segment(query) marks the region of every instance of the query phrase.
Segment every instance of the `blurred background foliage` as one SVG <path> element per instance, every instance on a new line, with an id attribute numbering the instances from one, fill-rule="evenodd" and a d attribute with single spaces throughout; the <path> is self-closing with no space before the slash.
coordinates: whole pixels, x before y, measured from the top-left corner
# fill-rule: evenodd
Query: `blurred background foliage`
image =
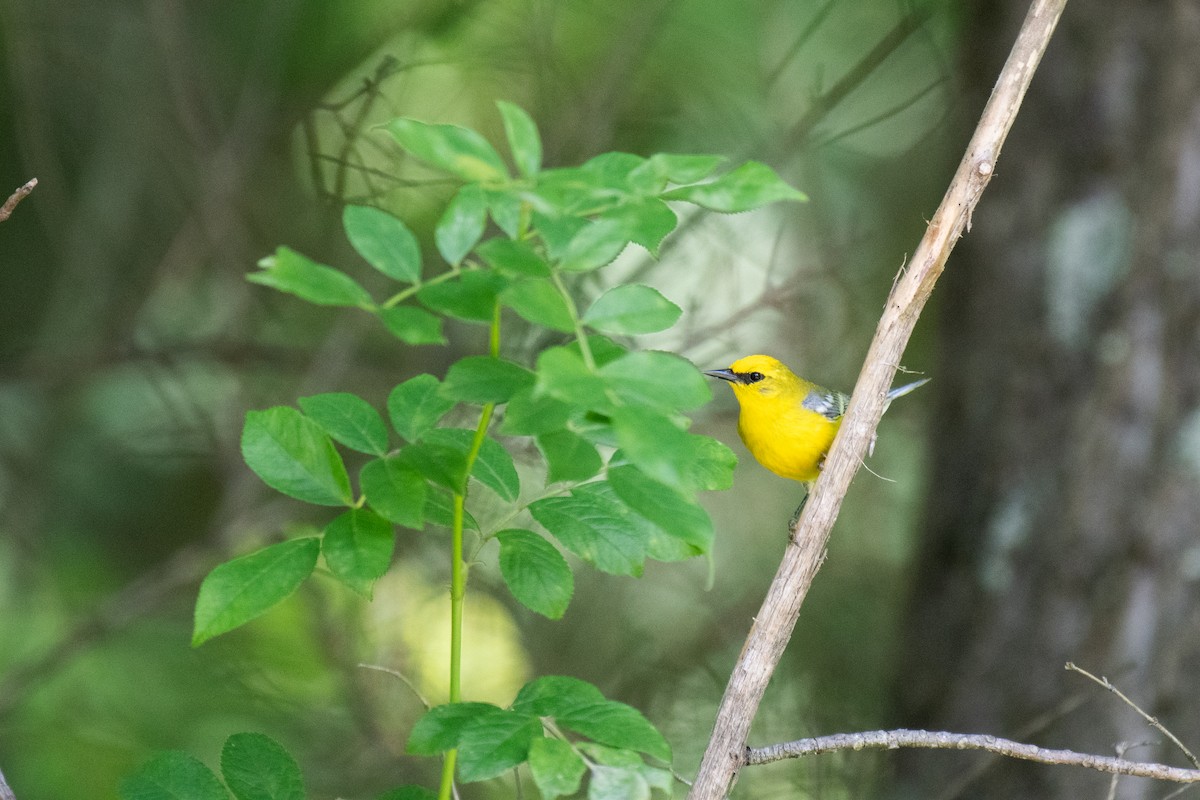
<path id="1" fill-rule="evenodd" d="M 115 783 L 156 749 L 181 748 L 213 764 L 224 737 L 241 729 L 267 732 L 297 754 L 314 797 L 366 797 L 402 782 L 434 783 L 437 764 L 403 755 L 403 741 L 422 704 L 405 680 L 358 665 L 361 661 L 399 672 L 434 703 L 445 693 L 447 543 L 435 534 L 401 533 L 395 567 L 368 604 L 338 586 L 313 583 L 259 621 L 193 651 L 188 645 L 197 582 L 217 562 L 303 528 L 306 508 L 266 490 L 241 462 L 237 446 L 243 412 L 322 391 L 355 391 L 381 407 L 392 385 L 479 349 L 478 329 L 451 327 L 449 347 L 402 348 L 356 313 L 314 308 L 244 281 L 258 259 L 283 242 L 327 263 L 356 264 L 338 225 L 343 202 L 371 202 L 395 212 L 429 240 L 448 187 L 403 160 L 374 125 L 398 115 L 471 125 L 500 140 L 497 97 L 524 105 L 541 125 L 548 166 L 573 165 L 605 150 L 707 152 L 768 161 L 812 200 L 732 217 L 698 214 L 667 242 L 659 262 L 632 251 L 609 273 L 652 283 L 686 310 L 678 328 L 646 341 L 712 369 L 750 352 L 771 352 L 820 382 L 849 390 L 892 278 L 915 243 L 959 154 L 975 109 L 963 106 L 954 67 L 963 46 L 959 4 L 872 0 L 860 3 L 702 0 L 424 2 L 273 0 L 256 3 L 3 0 L 0 4 L 0 194 L 36 176 L 41 184 L 0 229 L 0 765 L 20 799 L 113 797 Z M 736 440 L 733 397 L 715 386 L 716 402 L 697 418 L 698 429 L 730 443 L 743 459 L 734 490 L 706 498 L 718 528 L 713 587 L 704 562 L 654 566 L 638 581 L 580 571 L 573 605 L 560 623 L 531 616 L 498 589 L 494 551 L 485 550 L 467 597 L 466 698 L 504 702 L 531 675 L 573 674 L 642 709 L 670 738 L 685 776 L 697 765 L 724 682 L 780 555 L 786 520 L 802 490 L 757 468 Z M 849 497 L 830 554 L 755 728 L 755 742 L 884 725 L 889 716 L 913 525 L 924 491 L 923 435 L 929 403 L 918 394 L 897 405 L 885 420 L 876 454 Z M 821 797 L 872 795 L 881 773 L 859 756 L 852 771 L 833 758 L 746 771 L 738 791 L 769 798 L 820 785 Z M 919 372 L 931 366 L 931 333 L 922 326 L 904 365 Z M 508 791 L 471 787 L 469 796 L 500 796 Z"/>

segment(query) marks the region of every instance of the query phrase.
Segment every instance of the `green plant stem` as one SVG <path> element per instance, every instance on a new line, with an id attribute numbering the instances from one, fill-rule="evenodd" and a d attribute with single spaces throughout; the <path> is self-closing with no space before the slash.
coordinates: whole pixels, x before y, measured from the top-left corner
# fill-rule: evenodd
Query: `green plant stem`
<path id="1" fill-rule="evenodd" d="M 455 268 L 434 277 L 427 281 L 419 282 L 405 289 L 390 297 L 378 307 L 386 310 L 392 308 L 417 293 L 420 289 L 430 285 L 438 284 L 457 276 L 461 274 L 463 270 Z"/>
<path id="2" fill-rule="evenodd" d="M 554 284 L 564 301 L 569 312 L 573 325 L 576 338 L 580 348 L 581 356 L 586 366 L 591 370 L 596 370 L 596 364 L 576 305 L 562 280 L 561 275 L 558 271 L 553 271 L 551 277 Z"/>
<path id="3" fill-rule="evenodd" d="M 521 203 L 518 225 L 518 232 L 517 239 L 522 240 L 529 238 L 530 227 L 532 222 L 532 207 L 530 203 L 526 201 Z"/>
<path id="4" fill-rule="evenodd" d="M 590 481 L 584 482 L 567 482 L 563 483 L 511 508 L 508 513 L 495 522 L 487 533 L 481 531 L 479 537 L 477 545 L 468 558 L 468 562 L 474 562 L 485 545 L 494 538 L 511 522 L 528 509 L 530 505 L 540 500 L 565 494 Z"/>
<path id="5" fill-rule="evenodd" d="M 463 614 L 467 577 L 467 564 L 464 558 L 464 527 L 465 505 L 469 476 L 481 449 L 495 409 L 494 402 L 483 405 L 480 418 L 467 456 L 462 486 L 453 494 L 452 521 L 452 552 L 450 596 L 451 602 L 451 644 L 449 678 L 449 703 L 461 702 L 462 630 Z M 451 800 L 457 752 L 451 749 L 445 754 L 438 800 Z M 494 308 L 489 334 L 489 352 L 494 357 L 498 356 L 500 348 L 500 307 L 498 303 Z"/>
<path id="6" fill-rule="evenodd" d="M 465 489 L 466 477 L 464 477 L 464 487 L 453 495 L 451 586 L 450 590 L 451 606 L 451 644 L 449 678 L 449 703 L 461 702 L 462 617 L 465 595 L 467 572 L 463 556 Z M 445 754 L 438 800 L 451 800 L 457 751 L 451 750 Z M 488 416 L 486 407 L 481 422 Z"/>

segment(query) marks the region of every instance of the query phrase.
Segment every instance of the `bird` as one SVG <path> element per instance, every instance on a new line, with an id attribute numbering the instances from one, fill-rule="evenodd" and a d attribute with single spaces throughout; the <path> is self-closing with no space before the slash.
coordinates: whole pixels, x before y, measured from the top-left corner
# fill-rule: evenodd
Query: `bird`
<path id="1" fill-rule="evenodd" d="M 775 357 L 757 354 L 738 359 L 728 368 L 703 371 L 705 375 L 726 381 L 731 385 L 740 407 L 738 432 L 746 447 L 761 465 L 775 474 L 804 484 L 808 493 L 821 471 L 827 453 L 838 431 L 850 398 L 847 394 L 822 387 L 799 376 Z M 891 401 L 927 383 L 929 379 L 925 378 L 888 391 L 885 402 L 885 410 Z"/>

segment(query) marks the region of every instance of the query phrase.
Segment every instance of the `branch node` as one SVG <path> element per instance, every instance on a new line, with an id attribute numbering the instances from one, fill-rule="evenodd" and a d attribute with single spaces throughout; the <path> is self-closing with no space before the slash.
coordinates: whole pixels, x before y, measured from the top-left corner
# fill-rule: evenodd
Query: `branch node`
<path id="1" fill-rule="evenodd" d="M 7 220 L 21 201 L 32 192 L 39 182 L 36 178 L 32 178 L 23 185 L 15 190 L 0 207 L 0 222 Z"/>

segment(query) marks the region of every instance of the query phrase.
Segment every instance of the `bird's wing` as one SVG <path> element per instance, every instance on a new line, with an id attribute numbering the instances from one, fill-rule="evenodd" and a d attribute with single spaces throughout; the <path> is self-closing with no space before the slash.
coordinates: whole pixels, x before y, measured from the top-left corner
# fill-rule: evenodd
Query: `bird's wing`
<path id="1" fill-rule="evenodd" d="M 811 411 L 818 413 L 832 421 L 839 419 L 844 413 L 849 402 L 849 396 L 842 393 L 814 386 L 806 395 L 802 402 L 802 406 Z"/>

